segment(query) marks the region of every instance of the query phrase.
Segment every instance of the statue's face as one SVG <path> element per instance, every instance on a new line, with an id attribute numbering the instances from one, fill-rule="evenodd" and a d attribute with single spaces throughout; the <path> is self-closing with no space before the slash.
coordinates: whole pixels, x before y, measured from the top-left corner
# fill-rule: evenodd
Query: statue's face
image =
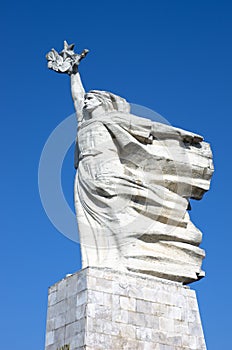
<path id="1" fill-rule="evenodd" d="M 85 96 L 84 103 L 84 107 L 83 107 L 86 111 L 91 112 L 101 105 L 101 103 L 96 96 L 92 93 L 87 93 Z"/>

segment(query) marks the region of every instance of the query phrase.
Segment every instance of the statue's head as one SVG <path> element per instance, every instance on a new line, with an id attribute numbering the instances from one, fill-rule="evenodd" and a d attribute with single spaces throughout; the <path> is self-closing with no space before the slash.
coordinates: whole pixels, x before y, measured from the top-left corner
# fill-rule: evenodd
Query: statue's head
<path id="1" fill-rule="evenodd" d="M 85 119 L 88 119 L 94 116 L 97 116 L 108 112 L 117 111 L 128 113 L 130 112 L 130 106 L 128 102 L 124 99 L 116 95 L 109 92 L 102 91 L 96 90 L 91 90 L 91 91 L 85 94 L 84 105 L 83 109 L 84 113 L 87 118 Z"/>

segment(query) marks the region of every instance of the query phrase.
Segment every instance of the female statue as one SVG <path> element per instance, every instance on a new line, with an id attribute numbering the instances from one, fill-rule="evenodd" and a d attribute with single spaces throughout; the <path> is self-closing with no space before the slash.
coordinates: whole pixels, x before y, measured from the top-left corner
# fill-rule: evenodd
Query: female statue
<path id="1" fill-rule="evenodd" d="M 187 212 L 190 198 L 201 199 L 204 193 L 208 190 L 211 176 L 213 171 L 210 148 L 199 135 L 130 114 L 130 106 L 125 99 L 109 92 L 95 90 L 85 93 L 81 80 L 78 67 L 81 60 L 86 55 L 87 49 L 81 55 L 75 54 L 73 50 L 74 45 L 68 45 L 65 41 L 64 48 L 60 53 L 53 50 L 47 54 L 49 68 L 61 73 L 69 73 L 71 80 L 71 89 L 78 122 L 78 129 L 75 156 L 75 166 L 77 170 L 74 189 L 75 203 L 82 254 L 82 267 L 91 266 L 99 266 L 128 271 L 135 271 L 186 283 L 199 279 L 204 275 L 200 267 L 205 253 L 199 246 L 202 234 L 192 223 Z"/>

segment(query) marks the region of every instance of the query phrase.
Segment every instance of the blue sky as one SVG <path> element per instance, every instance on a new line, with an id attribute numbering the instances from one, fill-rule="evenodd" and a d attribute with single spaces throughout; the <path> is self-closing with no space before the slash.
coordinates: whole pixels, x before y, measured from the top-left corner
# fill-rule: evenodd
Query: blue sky
<path id="1" fill-rule="evenodd" d="M 231 349 L 231 314 L 232 310 L 231 287 L 231 249 L 232 243 L 231 220 L 231 140 L 232 48 L 231 44 L 232 30 L 232 4 L 225 0 L 201 0 L 119 1 L 115 2 L 103 1 L 27 1 L 13 2 L 3 1 L 1 5 L 1 97 L 1 215 L 1 306 L 1 348 L 22 350 L 29 349 L 38 350 L 44 348 L 47 296 L 47 288 L 65 276 L 80 268 L 79 246 L 56 231 L 48 219 L 40 202 L 37 181 L 38 167 L 41 151 L 49 135 L 60 122 L 74 112 L 70 93 L 68 77 L 59 75 L 46 69 L 45 53 L 53 47 L 61 50 L 64 39 L 76 43 L 78 49 L 90 48 L 91 52 L 81 66 L 81 72 L 86 89 L 104 89 L 126 97 L 128 101 L 148 107 L 159 113 L 173 125 L 202 134 L 211 143 L 214 155 L 215 171 L 211 189 L 201 202 L 193 202 L 191 215 L 194 222 L 204 233 L 202 245 L 207 254 L 204 264 L 207 277 L 191 286 L 197 291 L 207 345 L 210 350 Z M 72 205 L 72 190 L 74 173 L 72 150 L 70 150 L 64 162 L 62 177 L 64 191 L 68 202 Z"/>

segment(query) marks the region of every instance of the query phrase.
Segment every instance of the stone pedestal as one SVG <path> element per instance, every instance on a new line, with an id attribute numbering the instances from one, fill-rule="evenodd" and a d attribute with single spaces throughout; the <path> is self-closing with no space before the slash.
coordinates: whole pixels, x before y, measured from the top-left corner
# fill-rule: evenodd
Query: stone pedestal
<path id="1" fill-rule="evenodd" d="M 179 283 L 135 273 L 122 273 L 109 269 L 89 267 L 69 276 L 57 283 L 49 289 L 46 340 L 46 350 L 101 350 L 119 350 L 123 349 L 132 350 L 179 350 L 183 349 L 200 350 L 206 349 L 195 292 L 188 287 Z"/>

